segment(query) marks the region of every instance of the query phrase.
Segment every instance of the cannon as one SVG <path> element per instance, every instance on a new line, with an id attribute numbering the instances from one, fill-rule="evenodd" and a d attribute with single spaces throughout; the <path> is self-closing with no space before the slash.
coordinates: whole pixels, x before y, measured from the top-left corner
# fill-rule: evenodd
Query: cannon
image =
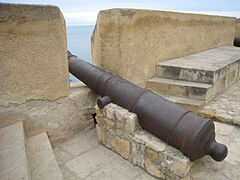
<path id="1" fill-rule="evenodd" d="M 240 47 L 240 37 L 235 37 L 234 40 L 234 46 L 239 47 Z"/>
<path id="2" fill-rule="evenodd" d="M 215 161 L 222 161 L 227 156 L 228 150 L 226 146 L 215 141 L 215 127 L 212 119 L 201 117 L 165 99 L 149 90 L 144 89 L 126 80 L 121 77 L 102 70 L 78 58 L 77 56 L 73 55 L 68 51 L 69 69 L 70 73 L 87 85 L 92 90 L 101 96 L 101 98 L 97 100 L 97 105 L 102 108 L 109 103 L 114 103 L 122 107 L 127 109 L 131 112 L 137 114 L 139 123 L 142 128 L 179 150 L 192 161 L 194 161 L 206 155 L 210 155 Z"/>

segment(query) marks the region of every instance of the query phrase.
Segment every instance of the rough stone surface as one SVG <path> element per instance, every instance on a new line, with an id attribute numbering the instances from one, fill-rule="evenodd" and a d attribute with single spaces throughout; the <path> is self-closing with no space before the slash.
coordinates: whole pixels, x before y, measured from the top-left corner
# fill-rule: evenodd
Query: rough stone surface
<path id="1" fill-rule="evenodd" d="M 154 180 L 155 178 L 151 176 L 138 167 L 134 166 L 120 156 L 113 152 L 105 148 L 100 144 L 97 143 L 97 135 L 94 129 L 86 133 L 82 133 L 67 141 L 58 145 L 54 148 L 54 152 L 65 180 L 74 180 L 78 179 L 91 180 L 121 180 L 125 179 L 130 180 L 139 180 L 143 179 Z M 88 146 L 88 148 L 85 148 L 86 142 L 90 142 L 91 146 Z M 79 150 L 78 153 L 74 150 Z"/>
<path id="2" fill-rule="evenodd" d="M 219 122 L 215 122 L 216 130 L 216 140 L 227 145 L 229 153 L 226 159 L 220 163 L 213 160 L 208 156 L 198 160 L 193 163 L 190 169 L 185 177 L 176 176 L 172 171 L 167 171 L 167 167 L 171 166 L 172 170 L 179 173 L 182 166 L 185 166 L 186 157 L 177 153 L 175 149 L 158 140 L 148 133 L 141 131 L 137 134 L 134 142 L 132 142 L 132 153 L 134 154 L 132 163 L 142 168 L 139 168 L 132 165 L 112 151 L 111 151 L 97 143 L 98 139 L 96 131 L 94 129 L 86 133 L 82 133 L 54 148 L 54 152 L 62 172 L 65 180 L 87 179 L 88 180 L 96 179 L 105 180 L 111 179 L 120 180 L 124 179 L 131 180 L 150 180 L 159 179 L 148 174 L 144 169 L 145 169 L 146 162 L 144 161 L 145 157 L 149 158 L 149 149 L 154 152 L 154 148 L 146 147 L 146 143 L 151 147 L 156 144 L 158 144 L 155 148 L 158 148 L 160 152 L 166 151 L 167 152 L 158 158 L 162 159 L 166 158 L 168 164 L 160 164 L 162 163 L 155 164 L 156 160 L 151 160 L 151 162 L 147 162 L 148 166 L 154 165 L 154 170 L 158 172 L 159 167 L 166 167 L 160 170 L 167 180 L 199 180 L 214 179 L 219 180 L 234 179 L 239 179 L 240 175 L 238 168 L 240 164 L 239 141 L 240 143 L 240 128 L 235 126 L 225 124 Z M 86 144 L 85 142 L 91 142 L 91 144 L 95 142 L 95 146 L 89 146 L 89 149 L 82 150 Z M 176 154 L 175 158 L 181 158 L 183 161 L 177 161 L 169 154 Z M 80 151 L 80 153 L 74 153 L 72 146 Z M 175 162 L 181 162 L 178 164 Z"/>
<path id="3" fill-rule="evenodd" d="M 99 120 L 98 128 L 101 133 L 105 133 L 109 135 L 105 137 L 105 142 L 98 137 L 99 142 L 102 142 L 106 146 L 116 152 L 113 146 L 113 141 L 116 137 L 129 142 L 130 146 L 129 156 L 127 160 L 133 164 L 142 168 L 155 177 L 162 179 L 193 180 L 218 179 L 222 180 L 227 179 L 238 179 L 240 172 L 235 168 L 239 166 L 240 160 L 239 146 L 240 138 L 240 131 L 239 127 L 218 122 L 214 122 L 216 131 L 216 139 L 218 142 L 226 144 L 229 152 L 227 157 L 224 161 L 218 162 L 211 159 L 210 156 L 206 156 L 194 162 L 192 162 L 179 151 L 176 149 L 168 145 L 154 136 L 138 127 L 137 127 L 133 133 L 128 133 L 125 129 L 127 117 L 133 113 L 124 112 L 120 117 L 121 120 L 115 119 L 116 122 L 120 121 L 124 123 L 124 127 L 122 129 L 118 129 L 112 126 L 112 130 L 122 130 L 123 134 L 120 136 L 117 134 L 112 135 L 108 130 L 103 129 L 103 125 L 106 123 L 104 114 Z M 123 112 L 119 106 L 117 111 L 115 111 L 116 105 L 110 104 L 104 107 L 107 108 L 114 113 L 119 111 Z M 97 106 L 96 107 L 96 112 L 100 112 Z M 121 119 L 125 116 L 124 120 Z M 117 153 L 122 156 L 118 151 Z"/>
<path id="4" fill-rule="evenodd" d="M 227 123 L 234 124 L 240 126 L 240 90 L 239 92 L 240 86 L 240 80 L 237 81 L 237 82 L 227 89 L 221 94 L 205 106 L 199 113 L 199 114 L 204 117 L 208 117 L 218 120 L 216 121 L 221 121 Z"/>
<path id="5" fill-rule="evenodd" d="M 112 9 L 100 11 L 94 31 L 92 35 L 92 50 L 93 64 L 105 70 L 119 75 L 136 84 L 144 86 L 145 81 L 154 75 L 154 68 L 155 64 L 171 59 L 202 51 L 208 49 L 221 46 L 232 46 L 235 33 L 235 27 L 236 19 L 226 17 L 179 13 L 174 12 L 128 9 Z"/>
<path id="6" fill-rule="evenodd" d="M 118 153 L 123 157 L 126 159 L 128 158 L 130 146 L 129 142 L 125 140 L 121 139 L 118 137 L 117 137 L 113 140 L 112 144 L 116 151 Z"/>
<path id="7" fill-rule="evenodd" d="M 236 28 L 235 37 L 236 37 L 240 38 L 240 19 L 237 19 Z"/>
<path id="8" fill-rule="evenodd" d="M 97 127 L 98 141 L 104 144 L 105 146 L 114 151 L 130 162 L 146 170 L 151 175 L 162 179 L 166 178 L 170 175 L 178 180 L 181 177 L 186 177 L 189 172 L 191 165 L 191 163 L 189 159 L 182 155 L 182 153 L 172 148 L 162 141 L 142 129 L 139 124 L 137 118 L 136 114 L 127 111 L 120 107 L 111 103 L 103 108 L 103 113 L 98 115 L 99 117 Z M 122 129 L 116 126 L 105 126 L 110 123 L 108 121 L 119 123 L 123 123 Z M 110 118 L 115 117 L 115 119 L 108 119 L 106 115 L 111 114 Z M 99 108 L 96 105 L 96 112 L 100 112 Z"/>
<path id="9" fill-rule="evenodd" d="M 232 46 L 226 46 L 222 47 L 214 48 L 210 50 L 204 51 L 180 58 L 175 59 L 159 63 L 156 66 L 156 72 L 155 76 L 147 81 L 147 88 L 152 90 L 160 95 L 173 102 L 178 104 L 183 107 L 196 113 L 198 113 L 201 108 L 213 99 L 223 91 L 230 86 L 239 79 L 240 75 L 240 48 Z"/>
<path id="10" fill-rule="evenodd" d="M 1 25 L 0 32 L 0 91 L 0 105 L 6 105 L 9 103 L 16 103 L 20 104 L 25 102 L 28 100 L 33 100 L 41 99 L 54 100 L 60 97 L 67 96 L 69 92 L 68 64 L 67 57 L 66 34 L 65 23 L 64 19 L 59 8 L 55 6 L 8 4 L 0 3 L 0 21 Z"/>
<path id="11" fill-rule="evenodd" d="M 28 170 L 27 155 L 26 157 L 25 145 L 24 138 L 25 140 L 24 134 L 23 125 L 21 121 L 5 127 L 0 128 L 0 179 L 5 180 L 26 180 L 30 179 L 30 175 Z"/>
<path id="12" fill-rule="evenodd" d="M 11 104 L 7 107 L 3 106 L 0 106 L 0 127 L 8 124 L 11 122 L 22 120 L 24 121 L 24 126 L 27 137 L 31 136 L 36 135 L 42 132 L 47 132 L 51 143 L 54 145 L 59 142 L 69 138 L 76 134 L 80 133 L 81 131 L 88 130 L 94 127 L 93 119 L 91 115 L 95 113 L 95 108 L 96 100 L 97 96 L 88 88 L 84 84 L 80 83 L 72 84 L 70 95 L 68 97 L 60 98 L 54 101 L 42 100 L 32 100 L 20 105 L 15 104 Z"/>
<path id="13" fill-rule="evenodd" d="M 31 180 L 46 180 L 51 179 L 62 180 L 63 178 L 52 149 L 51 145 L 49 141 L 46 133 L 41 133 L 41 134 L 31 137 L 27 139 L 27 153 L 30 171 L 31 176 Z"/>

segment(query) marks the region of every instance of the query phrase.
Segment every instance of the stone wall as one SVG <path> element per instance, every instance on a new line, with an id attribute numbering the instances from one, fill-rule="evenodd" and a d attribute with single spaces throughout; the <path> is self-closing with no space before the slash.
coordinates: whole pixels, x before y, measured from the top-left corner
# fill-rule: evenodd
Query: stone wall
<path id="1" fill-rule="evenodd" d="M 238 20 L 237 18 L 236 28 L 235 37 L 236 37 L 240 38 L 240 17 Z"/>
<path id="2" fill-rule="evenodd" d="M 117 153 L 130 162 L 146 170 L 150 174 L 156 177 L 163 179 L 187 179 L 190 177 L 188 175 L 192 164 L 188 158 L 187 158 L 179 151 L 145 131 L 139 126 L 136 114 L 128 112 L 128 110 L 122 108 L 112 103 L 105 106 L 103 110 L 99 109 L 96 105 L 97 123 L 96 128 L 99 141 L 100 142 Z"/>
<path id="3" fill-rule="evenodd" d="M 85 85 L 81 83 L 76 83 L 71 85 L 70 95 L 53 101 L 45 100 L 30 100 L 23 104 L 10 104 L 7 106 L 0 106 L 0 127 L 7 125 L 14 122 L 23 120 L 25 131 L 27 137 L 36 135 L 42 132 L 47 132 L 52 145 L 55 145 L 83 131 L 86 131 L 94 127 L 94 120 L 92 116 L 95 112 L 96 100 L 98 96 L 95 94 Z"/>
<path id="4" fill-rule="evenodd" d="M 69 94 L 69 89 L 68 66 L 67 56 L 66 35 L 65 22 L 61 12 L 58 7 L 54 6 L 30 5 L 10 4 L 0 3 L 0 84 L 0 105 L 8 105 L 8 103 L 16 103 L 20 104 L 25 102 L 28 100 L 54 100 Z"/>
<path id="5" fill-rule="evenodd" d="M 236 18 L 227 17 L 180 13 L 163 11 L 138 10 L 134 9 L 111 9 L 100 11 L 99 13 L 95 29 L 92 35 L 92 52 L 93 64 L 107 71 L 118 74 L 136 84 L 143 86 L 148 78 L 154 75 L 155 68 L 155 64 L 171 59 L 184 56 L 201 51 L 221 46 L 233 45 L 233 41 L 235 30 Z"/>

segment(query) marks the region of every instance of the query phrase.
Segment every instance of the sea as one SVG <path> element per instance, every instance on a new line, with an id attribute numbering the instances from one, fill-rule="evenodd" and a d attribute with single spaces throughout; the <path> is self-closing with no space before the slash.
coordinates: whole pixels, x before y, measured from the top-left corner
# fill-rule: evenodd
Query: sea
<path id="1" fill-rule="evenodd" d="M 90 25 L 88 26 L 68 26 L 66 27 L 67 35 L 67 48 L 72 54 L 76 55 L 81 59 L 86 61 L 90 63 L 92 63 L 91 50 L 91 36 L 94 29 L 94 25 Z M 70 83 L 74 83 L 79 81 L 79 80 L 69 73 L 69 75 Z"/>

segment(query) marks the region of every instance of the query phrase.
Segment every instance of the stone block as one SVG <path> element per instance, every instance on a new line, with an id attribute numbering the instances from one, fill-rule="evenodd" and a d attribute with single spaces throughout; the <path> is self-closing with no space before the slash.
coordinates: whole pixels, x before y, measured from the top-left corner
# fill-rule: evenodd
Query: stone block
<path id="1" fill-rule="evenodd" d="M 123 139 L 121 139 L 118 137 L 117 137 L 113 140 L 113 144 L 112 144 L 117 153 L 118 153 L 123 157 L 126 159 L 127 159 L 129 154 L 130 146 L 129 142 Z"/>
<path id="2" fill-rule="evenodd" d="M 125 116 L 127 112 L 128 114 L 128 110 L 127 109 L 119 108 L 121 109 L 117 109 L 116 112 L 116 117 L 118 121 L 122 121 L 125 120 L 126 116 Z"/>
<path id="3" fill-rule="evenodd" d="M 181 152 L 168 145 L 148 132 L 143 130 L 137 123 L 137 118 L 136 114 L 127 111 L 120 107 L 117 107 L 116 114 L 121 111 L 120 119 L 124 120 L 117 120 L 118 115 L 115 116 L 117 122 L 124 125 L 120 127 L 111 126 L 105 123 L 103 127 L 97 125 L 97 129 L 100 128 L 103 132 L 103 144 L 114 151 L 119 154 L 124 158 L 135 165 L 139 166 L 146 170 L 151 175 L 159 178 L 174 179 L 178 179 L 187 177 L 191 166 L 190 160 L 184 156 Z M 115 111 L 116 108 L 105 106 L 103 111 L 108 112 Z M 101 119 L 105 122 L 107 114 L 106 112 Z M 116 131 L 115 134 L 109 132 L 111 131 Z"/>
<path id="4" fill-rule="evenodd" d="M 165 175 L 161 172 L 162 171 L 158 169 L 156 165 L 156 164 L 153 163 L 150 159 L 146 159 L 145 164 L 145 165 L 147 172 L 148 172 L 152 175 L 162 179 L 165 179 Z"/>
<path id="5" fill-rule="evenodd" d="M 136 129 L 138 127 L 136 127 L 138 123 L 137 115 L 133 113 L 131 113 L 131 116 L 130 114 L 126 120 L 125 126 L 125 130 L 130 133 L 133 133 Z"/>
<path id="6" fill-rule="evenodd" d="M 0 179 L 7 180 L 7 179 L 16 180 L 29 180 L 30 178 L 30 173 L 28 167 L 27 157 L 26 153 L 25 142 L 24 131 L 22 121 L 18 122 L 5 127 L 0 128 L 0 163 L 1 161 L 0 170 Z"/>
<path id="7" fill-rule="evenodd" d="M 150 160 L 155 161 L 159 159 L 159 154 L 157 152 L 150 148 L 147 148 L 146 151 L 148 156 Z"/>
<path id="8" fill-rule="evenodd" d="M 0 98 L 3 104 L 0 105 L 6 105 L 10 103 L 15 103 L 19 104 L 24 103 L 29 100 L 52 100 L 69 95 L 69 82 L 66 37 L 66 30 L 64 18 L 59 8 L 55 6 L 32 5 L 16 4 L 8 4 L 0 3 L 0 10 L 1 27 L 0 32 L 0 67 Z"/>
<path id="9" fill-rule="evenodd" d="M 53 179 L 62 180 L 63 178 L 62 174 L 58 165 L 54 154 L 46 133 L 42 133 L 40 134 L 32 137 L 28 139 L 27 140 L 27 151 L 29 166 L 31 174 L 31 179 L 37 180 L 48 179 Z"/>

